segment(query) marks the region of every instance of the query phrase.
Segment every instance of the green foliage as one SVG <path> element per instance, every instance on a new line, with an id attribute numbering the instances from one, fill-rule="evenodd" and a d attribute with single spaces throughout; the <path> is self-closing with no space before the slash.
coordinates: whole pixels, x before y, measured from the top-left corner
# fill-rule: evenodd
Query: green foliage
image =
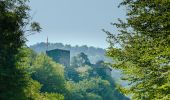
<path id="1" fill-rule="evenodd" d="M 74 67 L 66 67 L 65 70 L 65 78 L 68 80 L 72 80 L 76 82 L 77 82 L 82 79 L 79 77 L 79 74 Z"/>
<path id="2" fill-rule="evenodd" d="M 28 13 L 29 9 L 30 8 L 26 5 L 27 1 L 28 0 L 0 0 L 0 41 L 1 39 L 0 46 L 0 99 L 3 100 L 28 100 L 27 95 L 24 90 L 27 86 L 28 88 L 30 78 L 29 74 L 26 71 L 26 66 L 24 66 L 25 59 L 21 59 L 26 56 L 26 54 L 19 51 L 24 45 L 25 41 L 24 32 L 26 32 L 25 26 L 29 25 L 28 19 L 30 21 L 30 17 Z"/>
<path id="3" fill-rule="evenodd" d="M 67 79 L 71 81 L 67 81 L 66 85 L 67 93 L 65 97 L 66 100 L 105 100 L 113 100 L 114 97 L 114 100 L 119 100 L 123 99 L 128 100 L 128 98 L 127 98 L 123 95 L 116 89 L 114 81 L 111 77 L 112 76 L 107 75 L 105 69 L 108 67 L 103 64 L 105 62 L 101 61 L 99 62 L 94 65 L 87 61 L 89 61 L 87 56 L 83 54 L 78 54 L 78 56 L 75 56 L 74 59 L 82 59 L 80 60 L 74 60 L 74 64 L 70 64 L 73 65 L 69 68 L 66 68 L 65 72 L 67 73 Z M 84 62 L 88 62 L 89 63 L 84 63 Z M 73 74 L 73 72 L 75 73 L 77 74 Z M 72 71 L 70 71 L 71 69 Z M 74 65 L 76 66 L 73 66 Z M 92 66 L 89 66 L 90 65 Z M 75 77 L 72 77 L 73 76 Z"/>
<path id="4" fill-rule="evenodd" d="M 88 79 L 90 74 L 91 74 L 92 68 L 91 66 L 85 65 L 86 66 L 79 67 L 75 69 L 78 74 L 80 79 L 83 80 L 84 79 Z"/>
<path id="5" fill-rule="evenodd" d="M 41 54 L 37 56 L 33 62 L 32 67 L 31 65 L 32 69 L 31 68 L 32 72 L 32 78 L 38 81 L 39 82 L 43 85 L 41 89 L 42 92 L 50 92 L 50 93 L 52 92 L 63 93 L 64 91 L 65 78 L 64 77 L 64 67 L 61 65 L 56 63 L 50 58 L 44 54 Z"/>
<path id="6" fill-rule="evenodd" d="M 90 93 L 88 93 L 85 100 L 102 100 L 102 97 L 98 95 Z"/>
<path id="7" fill-rule="evenodd" d="M 148 0 L 150 1 L 142 0 L 124 0 L 120 5 L 127 6 L 127 20 L 125 21 L 119 20 L 119 23 L 112 24 L 119 28 L 119 33 L 114 35 L 106 31 L 108 35 L 108 42 L 110 43 L 110 47 L 108 48 L 107 55 L 111 57 L 117 61 L 113 65 L 114 68 L 122 69 L 124 75 L 123 79 L 129 81 L 130 87 L 121 89 L 125 93 L 132 95 L 132 99 L 143 100 L 152 100 L 150 99 L 159 100 L 168 100 L 170 97 L 170 64 L 169 66 L 170 60 L 170 44 L 169 46 L 170 38 L 169 31 L 170 22 L 169 24 L 170 19 L 170 15 L 169 11 L 170 5 L 170 0 Z"/>
<path id="8" fill-rule="evenodd" d="M 31 80 L 30 82 L 30 86 L 29 87 L 25 89 L 25 91 L 27 94 L 28 100 L 64 100 L 64 96 L 60 94 L 56 93 L 46 93 L 48 92 L 44 93 L 41 93 L 40 90 L 42 85 L 38 82 L 36 81 Z"/>
<path id="9" fill-rule="evenodd" d="M 36 82 L 38 81 L 33 81 L 31 78 L 30 80 L 29 83 L 30 81 L 28 88 L 27 86 L 24 90 L 27 95 L 27 99 L 25 100 L 29 99 L 27 100 L 41 100 L 39 99 L 47 100 L 45 96 L 41 93 L 40 92 L 41 87 L 40 83 Z"/>
<path id="10" fill-rule="evenodd" d="M 79 54 L 78 55 L 73 57 L 71 60 L 71 65 L 70 67 L 66 67 L 65 70 L 65 75 L 67 80 L 71 80 L 70 79 L 76 82 L 80 81 L 81 80 L 87 76 L 88 78 L 89 70 L 91 70 L 90 64 L 91 65 L 92 65 L 89 60 L 86 54 L 82 53 L 81 53 Z"/>
<path id="11" fill-rule="evenodd" d="M 64 98 L 67 100 L 96 100 L 94 99 L 99 100 L 122 100 L 120 99 L 128 100 L 128 99 L 118 92 L 116 89 L 112 88 L 111 84 L 107 80 L 103 80 L 100 78 L 92 78 L 88 79 L 85 79 L 76 83 L 72 81 L 68 81 L 66 85 L 66 87 L 68 91 L 68 93 L 66 97 Z"/>
<path id="12" fill-rule="evenodd" d="M 64 100 L 64 96 L 60 94 L 54 93 L 44 93 L 44 94 L 47 99 L 48 100 Z"/>
<path id="13" fill-rule="evenodd" d="M 52 60 L 45 55 L 43 54 L 39 55 L 34 52 L 28 48 L 24 48 L 23 50 L 22 48 L 22 52 L 28 55 L 24 57 L 21 59 L 26 61 L 25 62 L 21 62 L 22 65 L 28 68 L 25 70 L 30 73 L 28 74 L 35 75 L 36 71 L 38 74 L 41 69 L 41 73 L 42 72 L 38 78 L 41 78 L 41 82 L 43 80 L 51 82 L 52 81 L 46 80 L 44 79 L 46 78 L 50 78 L 48 77 L 48 73 L 46 73 L 47 75 L 43 75 L 42 73 L 46 71 L 45 67 L 47 67 L 43 62 L 43 61 L 47 61 L 46 63 L 46 65 L 48 61 L 49 63 L 47 64 L 52 65 L 52 64 L 50 63 L 55 63 Z M 35 79 L 38 80 L 38 81 L 32 80 L 30 77 L 29 82 L 29 84 L 24 90 L 27 95 L 28 99 L 31 100 L 41 100 L 39 99 L 46 100 L 64 100 L 64 96 L 53 91 L 53 90 L 49 91 L 45 92 L 47 91 L 43 91 L 41 90 L 45 87 L 41 87 L 44 85 L 38 82 L 39 80 L 40 79 Z M 51 71 L 53 74 L 58 70 L 61 72 L 60 74 L 61 76 L 63 70 L 61 66 L 59 65 L 58 64 L 57 68 L 59 68 L 59 69 L 56 69 L 56 67 L 54 64 L 53 66 L 51 66 L 52 67 L 54 71 Z M 60 89 L 65 87 L 61 86 L 63 87 L 60 87 Z M 35 66 L 35 65 L 39 65 L 40 66 Z M 59 81 L 57 80 L 55 79 L 55 81 Z M 53 88 L 51 87 L 53 86 L 49 87 L 49 88 Z M 39 58 L 44 57 L 41 59 Z M 39 59 L 40 61 L 40 62 L 38 61 Z M 61 68 L 61 70 L 60 70 L 60 66 Z M 59 75 L 59 74 L 56 75 L 58 75 L 57 78 Z M 56 82 L 55 86 L 57 84 Z M 49 67 L 50 67 L 50 66 L 47 66 Z M 48 69 L 47 71 L 49 71 Z M 46 93 L 43 93 L 44 92 Z M 52 93 L 53 92 L 55 93 Z"/>
<path id="14" fill-rule="evenodd" d="M 93 66 L 95 66 L 95 71 L 96 71 L 98 75 L 102 77 L 102 79 L 104 79 L 108 76 L 106 70 L 106 69 L 109 67 L 105 65 L 104 62 L 105 61 L 100 61 L 96 62 L 97 63 Z"/>
<path id="15" fill-rule="evenodd" d="M 89 100 L 86 98 L 90 98 L 89 95 L 90 97 L 89 93 L 91 92 L 92 93 L 93 91 L 97 91 L 98 82 L 100 79 L 98 81 L 97 77 L 96 80 L 94 77 L 93 79 L 80 81 L 77 83 L 76 83 L 72 81 L 68 81 L 66 85 L 66 87 L 69 92 L 67 95 L 66 100 Z M 99 97 L 101 98 L 100 95 Z"/>
<path id="16" fill-rule="evenodd" d="M 76 56 L 73 57 L 71 61 L 71 66 L 78 67 L 87 65 L 91 65 L 91 64 L 87 56 L 87 55 L 82 52 Z"/>

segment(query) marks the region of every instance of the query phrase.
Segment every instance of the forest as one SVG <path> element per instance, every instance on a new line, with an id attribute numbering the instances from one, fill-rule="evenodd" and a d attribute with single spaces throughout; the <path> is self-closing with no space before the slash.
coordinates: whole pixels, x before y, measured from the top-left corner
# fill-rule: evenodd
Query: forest
<path id="1" fill-rule="evenodd" d="M 105 50 L 91 47 L 94 51 L 87 52 L 81 51 L 70 56 L 72 57 L 70 67 L 66 67 L 56 62 L 44 53 L 43 50 L 37 53 L 36 49 L 32 50 L 34 46 L 29 47 L 26 45 L 27 37 L 28 36 L 41 32 L 42 29 L 40 24 L 32 20 L 30 13 L 30 8 L 28 4 L 29 0 L 0 0 L 0 74 L 0 100 L 131 100 L 170 100 L 170 28 L 170 0 L 121 0 L 119 7 L 126 7 L 126 20 L 117 19 L 119 20 L 110 24 L 119 29 L 119 33 L 113 33 L 104 29 L 103 30 L 107 35 L 106 41 L 109 43 L 109 47 Z M 127 88 L 116 83 L 113 77 L 111 77 L 107 70 L 110 66 L 114 69 L 121 70 L 121 79 L 128 82 Z M 104 55 L 110 57 L 108 63 Z M 60 49 L 65 48 L 62 44 Z M 90 47 L 82 46 L 86 49 Z M 99 55 L 99 57 L 95 57 L 94 55 Z M 58 44 L 50 44 L 54 46 Z M 73 47 L 69 46 L 67 47 L 71 48 Z"/>

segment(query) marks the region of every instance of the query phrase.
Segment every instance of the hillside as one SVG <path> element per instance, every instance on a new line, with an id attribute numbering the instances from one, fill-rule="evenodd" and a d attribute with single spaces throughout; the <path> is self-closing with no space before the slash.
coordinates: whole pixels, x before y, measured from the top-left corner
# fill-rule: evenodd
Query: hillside
<path id="1" fill-rule="evenodd" d="M 108 59 L 105 55 L 106 50 L 101 48 L 92 47 L 92 46 L 89 47 L 85 45 L 81 46 L 77 46 L 65 45 L 61 43 L 49 43 L 48 46 L 48 50 L 57 49 L 70 50 L 71 56 L 71 58 L 82 52 L 86 54 L 90 60 L 91 63 L 95 63 L 100 60 L 106 61 L 110 61 L 109 58 Z M 34 51 L 38 53 L 45 52 L 47 49 L 47 44 L 43 42 L 39 43 L 38 43 L 34 45 L 31 45 L 30 48 L 34 50 Z"/>
<path id="2" fill-rule="evenodd" d="M 73 56 L 77 56 L 77 55 L 82 52 L 86 54 L 88 57 L 91 63 L 94 64 L 98 61 L 102 60 L 107 62 L 107 61 L 111 62 L 111 59 L 107 58 L 105 55 L 106 50 L 105 50 L 101 48 L 89 47 L 85 45 L 83 46 L 77 46 L 65 45 L 61 43 L 49 43 L 48 46 L 48 50 L 57 49 L 55 48 L 59 49 L 70 50 L 71 55 L 71 59 Z M 34 50 L 34 51 L 38 53 L 45 52 L 47 49 L 47 44 L 43 42 L 39 43 L 38 43 L 34 45 L 30 46 L 30 48 Z M 121 76 L 120 72 L 116 70 L 113 70 L 112 73 L 112 77 L 115 78 L 113 79 L 117 81 L 117 83 L 122 84 L 124 86 L 125 86 L 128 84 L 126 83 L 125 82 L 120 80 L 120 76 Z"/>

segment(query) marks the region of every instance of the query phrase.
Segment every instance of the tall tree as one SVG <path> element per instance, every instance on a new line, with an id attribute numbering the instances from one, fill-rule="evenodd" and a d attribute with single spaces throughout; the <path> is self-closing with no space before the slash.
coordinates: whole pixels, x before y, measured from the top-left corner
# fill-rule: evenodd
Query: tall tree
<path id="1" fill-rule="evenodd" d="M 87 65 L 91 65 L 90 61 L 87 55 L 82 52 L 80 53 L 76 56 L 73 57 L 71 61 L 71 66 L 76 67 L 84 66 Z"/>
<path id="2" fill-rule="evenodd" d="M 33 79 L 38 81 L 39 82 L 43 85 L 41 89 L 42 92 L 57 93 L 64 93 L 65 91 L 65 84 L 64 71 L 64 67 L 61 65 L 56 63 L 50 58 L 46 55 L 44 54 L 40 54 L 42 55 L 38 55 L 33 62 L 32 66 L 31 66 L 32 68 L 31 69 L 33 73 L 32 72 L 32 77 Z"/>
<path id="3" fill-rule="evenodd" d="M 23 34 L 27 31 L 26 26 L 30 24 L 32 28 L 28 32 L 35 31 L 40 31 L 40 27 L 39 27 L 38 23 L 31 23 L 29 14 L 28 15 L 29 8 L 26 4 L 28 0 L 0 0 L 0 99 L 3 100 L 26 100 L 27 98 L 25 91 L 25 87 L 27 87 L 28 86 L 29 76 L 27 72 L 25 71 L 25 67 L 20 63 L 18 62 L 23 62 L 22 57 L 26 56 L 25 55 L 19 51 L 24 45 L 25 41 L 25 34 Z"/>
<path id="4" fill-rule="evenodd" d="M 108 41 L 110 45 L 107 52 L 108 55 L 116 60 L 116 63 L 113 64 L 113 67 L 121 69 L 124 75 L 123 79 L 129 81 L 130 87 L 122 89 L 123 92 L 128 94 L 128 93 L 132 95 L 132 99 L 145 100 L 168 100 L 170 97 L 170 40 L 170 0 L 124 0 L 119 6 L 125 6 L 127 9 L 127 19 L 124 21 L 119 19 L 119 23 L 112 23 L 119 29 L 119 33 L 115 34 L 111 34 L 109 31 L 105 31 L 108 35 Z"/>

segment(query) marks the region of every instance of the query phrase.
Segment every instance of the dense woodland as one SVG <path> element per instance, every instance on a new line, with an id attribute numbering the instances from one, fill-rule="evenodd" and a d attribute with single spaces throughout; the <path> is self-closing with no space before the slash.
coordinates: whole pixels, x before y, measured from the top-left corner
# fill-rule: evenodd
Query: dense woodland
<path id="1" fill-rule="evenodd" d="M 107 74 L 105 70 L 106 66 L 103 61 L 100 61 L 95 64 L 91 64 L 87 56 L 83 53 L 81 53 L 74 57 L 71 62 L 71 66 L 69 67 L 65 67 L 61 65 L 56 63 L 50 58 L 45 54 L 37 54 L 33 52 L 29 58 L 29 65 L 31 65 L 29 70 L 33 79 L 39 82 L 42 86 L 40 90 L 41 92 L 46 93 L 58 93 L 62 95 L 63 95 L 65 100 L 110 100 L 114 97 L 114 100 L 127 100 L 129 99 L 122 94 L 116 89 L 116 85 L 113 79 L 108 75 Z"/>
<path id="2" fill-rule="evenodd" d="M 0 100 L 126 100 L 130 99 L 137 100 L 170 100 L 170 28 L 170 0 L 122 0 L 119 7 L 126 7 L 127 11 L 127 16 L 126 20 L 119 19 L 117 23 L 112 23 L 112 25 L 117 27 L 120 31 L 117 33 L 110 33 L 109 31 L 103 30 L 108 35 L 107 40 L 110 45 L 107 50 L 107 56 L 111 57 L 114 60 L 110 64 L 100 61 L 91 63 L 88 57 L 85 53 L 79 53 L 73 56 L 70 67 L 65 67 L 55 62 L 44 53 L 37 54 L 25 45 L 26 37 L 30 35 L 42 31 L 39 23 L 32 21 L 29 13 L 30 9 L 27 0 L 0 0 L 0 73 Z M 116 84 L 112 77 L 108 75 L 104 69 L 111 65 L 114 68 L 122 71 L 122 80 L 125 80 L 129 82 L 129 87 L 123 87 L 120 85 Z M 126 98 L 127 94 L 129 98 Z"/>

